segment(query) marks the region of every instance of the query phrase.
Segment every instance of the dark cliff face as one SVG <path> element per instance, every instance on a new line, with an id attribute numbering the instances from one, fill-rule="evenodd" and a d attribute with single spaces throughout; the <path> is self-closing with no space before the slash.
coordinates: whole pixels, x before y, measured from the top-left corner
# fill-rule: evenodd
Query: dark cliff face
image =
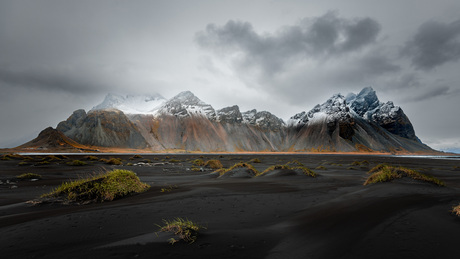
<path id="1" fill-rule="evenodd" d="M 217 111 L 217 121 L 218 121 L 226 123 L 234 123 L 238 124 L 242 123 L 243 119 L 243 117 L 237 105 L 232 106 L 224 108 Z"/>
<path id="2" fill-rule="evenodd" d="M 147 145 L 141 134 L 134 124 L 121 111 L 115 110 L 100 110 L 91 112 L 87 114 L 78 110 L 71 115 L 66 121 L 59 123 L 57 129 L 63 132 L 68 137 L 82 144 L 87 145 L 106 147 L 120 147 L 141 148 L 145 148 Z"/>
<path id="3" fill-rule="evenodd" d="M 416 141 L 419 141 L 415 134 L 414 128 L 409 119 L 405 114 L 402 109 L 398 107 L 396 109 L 392 102 L 387 102 L 387 103 L 378 108 L 377 112 L 371 116 L 373 121 L 383 128 L 396 135 L 409 139 Z"/>
<path id="4" fill-rule="evenodd" d="M 350 105 L 350 107 L 356 114 L 369 121 L 374 123 L 387 130 L 391 133 L 410 140 L 419 141 L 415 134 L 414 129 L 409 119 L 400 107 L 395 105 L 390 101 L 386 103 L 380 102 L 375 92 L 372 88 L 368 87 L 362 90 L 358 95 L 353 95 L 347 96 L 347 101 Z"/>

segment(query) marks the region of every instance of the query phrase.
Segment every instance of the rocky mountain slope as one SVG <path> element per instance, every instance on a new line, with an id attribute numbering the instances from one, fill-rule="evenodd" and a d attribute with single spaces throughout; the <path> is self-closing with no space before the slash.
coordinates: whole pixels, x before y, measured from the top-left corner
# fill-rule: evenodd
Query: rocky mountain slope
<path id="1" fill-rule="evenodd" d="M 45 151 L 51 150 L 54 151 L 68 152 L 91 151 L 95 151 L 85 146 L 80 144 L 64 135 L 61 131 L 51 128 L 53 127 L 48 127 L 39 133 L 39 135 L 34 139 L 18 147 L 20 149 L 36 150 Z"/>
<path id="2" fill-rule="evenodd" d="M 241 112 L 237 105 L 217 110 L 188 91 L 183 92 L 168 100 L 163 100 L 158 96 L 149 98 L 141 97 L 123 97 L 108 95 L 103 102 L 87 113 L 83 110 L 77 110 L 65 121 L 58 124 L 57 129 L 70 138 L 81 144 L 95 146 L 112 147 L 147 148 L 156 151 L 171 150 L 175 149 L 193 151 L 339 151 L 347 152 L 354 151 L 408 152 L 433 151 L 417 138 L 412 125 L 402 109 L 391 102 L 380 102 L 373 88 L 364 88 L 360 93 L 347 95 L 335 94 L 325 102 L 317 105 L 312 110 L 298 113 L 285 122 L 269 112 L 253 110 Z M 162 101 L 159 106 L 156 101 Z"/>

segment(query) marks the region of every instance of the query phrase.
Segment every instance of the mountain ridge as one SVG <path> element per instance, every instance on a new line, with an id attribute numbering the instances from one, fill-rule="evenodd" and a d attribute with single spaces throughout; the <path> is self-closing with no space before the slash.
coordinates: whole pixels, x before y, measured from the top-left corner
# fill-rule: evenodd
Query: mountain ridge
<path id="1" fill-rule="evenodd" d="M 315 106 L 311 110 L 298 113 L 292 116 L 287 122 L 267 111 L 250 110 L 242 113 L 237 105 L 231 106 L 216 110 L 209 104 L 205 103 L 189 91 L 182 92 L 146 113 L 126 113 L 115 108 L 120 107 L 131 110 L 141 110 L 136 107 L 129 107 L 129 97 L 121 99 L 112 95 L 104 100 L 105 104 L 110 103 L 115 105 L 98 105 L 87 113 L 83 110 L 77 110 L 66 120 L 59 123 L 56 129 L 75 141 L 84 145 L 106 147 L 119 147 L 141 149 L 148 149 L 154 151 L 177 150 L 210 152 L 269 151 L 283 152 L 290 151 L 307 152 L 311 151 L 342 152 L 386 152 L 395 153 L 424 151 L 429 152 L 434 151 L 421 142 L 416 136 L 412 125 L 402 109 L 391 102 L 381 103 L 372 87 L 366 87 L 357 94 L 350 94 L 346 96 L 335 94 L 323 103 Z M 152 100 L 141 97 L 133 97 L 141 101 Z M 105 100 L 116 100 L 109 103 Z"/>

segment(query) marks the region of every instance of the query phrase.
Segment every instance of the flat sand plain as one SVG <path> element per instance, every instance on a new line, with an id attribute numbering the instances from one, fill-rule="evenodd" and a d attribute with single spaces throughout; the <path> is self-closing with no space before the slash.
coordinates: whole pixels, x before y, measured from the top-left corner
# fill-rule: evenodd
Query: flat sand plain
<path id="1" fill-rule="evenodd" d="M 35 166 L 35 161 L 19 166 L 20 160 L 0 161 L 0 257 L 5 258 L 456 258 L 460 253 L 460 218 L 451 214 L 452 206 L 460 204 L 460 160 L 358 155 L 287 154 L 259 155 L 226 154 L 216 155 L 185 154 L 157 155 L 142 154 L 142 158 L 129 159 L 133 156 L 112 154 L 98 158 L 119 157 L 125 161 L 123 166 L 108 165 L 98 161 L 88 161 L 81 155 L 73 155 L 64 160 L 56 160 L 47 165 Z M 26 202 L 50 191 L 64 181 L 88 176 L 117 168 L 132 170 L 151 187 L 147 192 L 111 202 L 85 205 L 70 205 L 52 204 L 32 205 Z M 208 170 L 201 172 L 191 171 L 191 160 L 198 159 L 219 159 L 226 168 L 238 162 L 258 158 L 262 163 L 252 163 L 260 172 L 269 166 L 297 160 L 316 172 L 319 176 L 315 178 L 307 176 L 270 176 L 251 178 L 218 178 Z M 369 169 L 380 163 L 405 166 L 436 177 L 445 182 L 446 187 L 404 179 L 391 182 L 363 186 Z M 173 245 L 168 243 L 169 234 L 157 232 L 164 219 L 172 219 L 178 217 L 187 218 L 206 227 L 193 244 L 179 242 Z M 14 177 L 23 173 L 38 173 L 44 178 L 37 181 L 16 181 Z M 65 163 L 76 159 L 88 162 L 86 166 L 70 166 Z M 136 164 L 147 159 L 153 162 L 148 166 L 127 166 L 128 163 Z M 370 164 L 352 165 L 356 161 L 365 161 Z M 37 162 L 41 157 L 32 156 Z M 171 190 L 162 193 L 161 188 Z"/>

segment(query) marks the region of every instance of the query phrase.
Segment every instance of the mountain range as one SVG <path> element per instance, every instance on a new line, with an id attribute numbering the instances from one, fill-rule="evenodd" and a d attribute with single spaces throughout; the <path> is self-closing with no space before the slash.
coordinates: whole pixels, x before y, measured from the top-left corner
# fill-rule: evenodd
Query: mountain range
<path id="1" fill-rule="evenodd" d="M 93 148 L 97 147 L 143 149 L 154 151 L 169 151 L 173 150 L 211 152 L 266 151 L 339 152 L 390 152 L 395 153 L 432 152 L 433 150 L 418 139 L 410 121 L 401 108 L 390 102 L 381 102 L 372 87 L 366 87 L 356 95 L 352 93 L 345 96 L 337 93 L 321 104 L 316 105 L 313 109 L 295 114 L 287 122 L 267 111 L 252 110 L 241 112 L 237 105 L 215 110 L 211 105 L 204 102 L 189 91 L 182 92 L 168 100 L 160 95 L 134 95 L 122 96 L 108 93 L 104 101 L 87 112 L 81 109 L 73 112 L 68 119 L 58 124 L 55 130 L 78 144 Z"/>

